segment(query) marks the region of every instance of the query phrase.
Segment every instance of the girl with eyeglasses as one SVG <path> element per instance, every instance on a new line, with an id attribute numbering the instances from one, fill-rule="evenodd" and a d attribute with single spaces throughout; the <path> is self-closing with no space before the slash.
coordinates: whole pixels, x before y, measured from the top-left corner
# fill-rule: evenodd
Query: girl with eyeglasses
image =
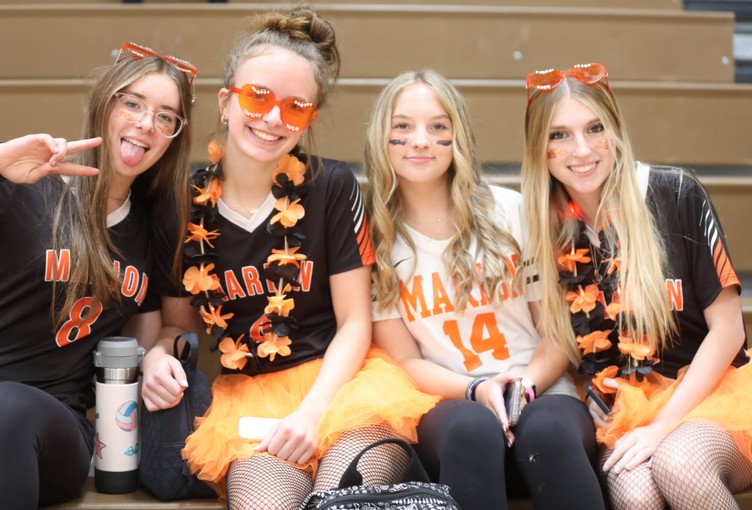
<path id="1" fill-rule="evenodd" d="M 373 256 L 359 185 L 351 171 L 342 163 L 313 156 L 312 124 L 330 92 L 340 65 L 333 27 L 309 7 L 260 15 L 252 32 L 237 41 L 226 62 L 225 85 L 219 92 L 220 141 L 211 145 L 212 166 L 197 173 L 193 182 L 194 205 L 188 229 L 180 228 L 186 238 L 184 273 L 176 283 L 165 270 L 159 279 L 164 327 L 158 344 L 145 356 L 143 397 L 148 410 L 170 408 L 180 401 L 186 378 L 177 360 L 168 354 L 174 335 L 201 327 L 212 336 L 224 369 L 212 385 L 213 402 L 182 450 L 192 471 L 227 499 L 229 508 L 297 509 L 311 491 L 337 486 L 345 468 L 364 446 L 391 435 L 413 440 L 418 419 L 435 404 L 436 398 L 418 392 L 413 383 L 383 352 L 371 349 L 370 272 Z M 365 485 L 399 480 L 403 469 L 400 454 L 388 448 L 371 452 L 361 464 Z M 238 427 L 245 417 L 272 426 L 268 429 Z M 171 242 L 160 249 L 164 260 L 171 260 Z M 157 231 L 171 232 L 170 222 L 162 222 Z"/>
<path id="2" fill-rule="evenodd" d="M 36 134 L 0 145 L 0 238 L 5 250 L 0 262 L 0 386 L 0 491 L 4 508 L 28 509 L 76 498 L 87 477 L 94 448 L 94 430 L 85 413 L 94 404 L 92 352 L 102 337 L 121 335 L 134 336 L 148 345 L 157 337 L 159 314 L 146 298 L 151 269 L 149 217 L 155 196 L 171 197 L 174 211 L 186 210 L 190 133 L 191 77 L 162 57 L 125 58 L 99 71 L 90 92 L 83 134 L 87 140 L 72 142 Z M 172 130 L 160 129 L 160 122 L 169 118 L 181 123 Z M 144 109 L 136 115 L 123 115 L 138 105 Z M 133 102 L 124 109 L 121 98 L 133 96 Z M 176 250 L 183 241 L 176 234 L 171 241 Z M 74 162 L 61 161 L 67 153 L 76 153 Z"/>
<path id="3" fill-rule="evenodd" d="M 367 202 L 376 256 L 374 271 L 374 342 L 398 360 L 423 391 L 440 396 L 444 400 L 421 419 L 418 431 L 418 452 L 432 479 L 450 485 L 453 495 L 463 510 L 508 508 L 507 498 L 530 494 L 537 509 L 604 509 L 604 501 L 594 469 L 597 456 L 594 427 L 569 375 L 564 375 L 569 363 L 563 351 L 557 352 L 550 341 L 539 337 L 535 323 L 534 270 L 521 259 L 524 244 L 520 194 L 514 191 L 489 185 L 483 177 L 468 109 L 462 96 L 444 77 L 429 69 L 400 75 L 384 88 L 375 103 L 368 129 L 364 165 L 368 181 Z M 517 422 L 510 424 L 507 412 L 517 405 L 524 406 Z"/>
<path id="4" fill-rule="evenodd" d="M 529 102 L 525 122 L 525 153 L 522 168 L 524 207 L 530 226 L 530 244 L 539 270 L 542 289 L 541 327 L 570 357 L 591 386 L 588 400 L 602 448 L 601 461 L 614 509 L 726 509 L 739 508 L 731 494 L 751 485 L 752 378 L 739 299 L 740 284 L 731 263 L 724 234 L 708 193 L 691 173 L 682 169 L 649 165 L 635 161 L 624 121 L 608 83 L 606 69 L 600 64 L 587 64 L 564 71 L 552 70 L 531 73 L 528 77 Z"/>

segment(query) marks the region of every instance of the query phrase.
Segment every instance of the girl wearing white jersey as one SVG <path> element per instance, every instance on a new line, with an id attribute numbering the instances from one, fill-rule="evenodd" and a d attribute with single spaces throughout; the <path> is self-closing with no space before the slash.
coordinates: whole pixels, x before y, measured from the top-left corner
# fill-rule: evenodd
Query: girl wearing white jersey
<path id="1" fill-rule="evenodd" d="M 537 281 L 532 268 L 522 262 L 523 228 L 520 213 L 520 194 L 484 183 L 464 99 L 448 81 L 431 70 L 398 75 L 381 93 L 374 108 L 366 139 L 365 168 L 369 183 L 368 204 L 376 256 L 374 275 L 374 341 L 398 360 L 423 391 L 441 396 L 444 400 L 421 420 L 419 428 L 419 455 L 433 478 L 450 486 L 453 495 L 463 509 L 507 508 L 508 488 L 525 486 L 512 481 L 522 475 L 537 508 L 604 508 L 603 498 L 593 467 L 596 454 L 593 425 L 566 370 L 570 366 L 565 354 L 537 334 L 533 298 Z M 505 389 L 521 379 L 523 391 L 515 396 L 524 408 L 516 425 L 510 427 L 503 396 Z"/>

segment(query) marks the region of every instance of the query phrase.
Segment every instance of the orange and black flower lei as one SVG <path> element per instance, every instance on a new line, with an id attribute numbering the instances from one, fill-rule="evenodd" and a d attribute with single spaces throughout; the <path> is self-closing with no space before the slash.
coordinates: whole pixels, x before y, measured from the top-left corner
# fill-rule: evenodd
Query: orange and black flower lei
<path id="1" fill-rule="evenodd" d="M 625 319 L 629 311 L 624 308 L 621 297 L 622 291 L 618 281 L 622 268 L 617 249 L 609 247 L 605 229 L 599 233 L 600 249 L 593 246 L 585 231 L 585 222 L 580 221 L 580 235 L 557 259 L 559 270 L 559 283 L 569 289 L 565 297 L 569 303 L 573 329 L 579 346 L 583 354 L 578 371 L 595 377 L 593 383 L 605 393 L 612 393 L 616 390 L 609 390 L 600 384 L 604 377 L 614 378 L 617 374 L 635 381 L 639 384 L 651 372 L 658 359 L 653 357 L 651 348 L 645 339 L 636 340 L 631 337 L 628 331 L 622 331 L 619 325 L 628 323 Z"/>
<path id="2" fill-rule="evenodd" d="M 291 354 L 289 333 L 297 327 L 297 322 L 290 312 L 294 309 L 294 299 L 288 297 L 288 293 L 299 288 L 298 279 L 301 261 L 307 258 L 300 250 L 304 237 L 297 223 L 306 213 L 300 202 L 305 196 L 305 166 L 293 155 L 284 155 L 272 176 L 276 212 L 267 225 L 267 231 L 280 239 L 280 249 L 273 249 L 267 260 L 264 277 L 275 284 L 269 293 L 261 327 L 263 339 L 257 342 L 251 335 L 241 334 L 236 340 L 227 335 L 228 322 L 234 314 L 222 314 L 222 307 L 226 298 L 216 275 L 212 273 L 217 257 L 212 241 L 220 235 L 216 221 L 216 204 L 221 195 L 220 165 L 223 155 L 222 146 L 214 141 L 209 145 L 211 166 L 196 172 L 192 177 L 193 203 L 184 253 L 186 269 L 183 280 L 184 288 L 194 296 L 191 303 L 199 312 L 206 326 L 206 332 L 216 338 L 212 350 L 218 349 L 222 352 L 221 363 L 228 369 L 243 370 L 250 356 L 267 357 L 273 362 L 277 355 L 286 356 Z"/>

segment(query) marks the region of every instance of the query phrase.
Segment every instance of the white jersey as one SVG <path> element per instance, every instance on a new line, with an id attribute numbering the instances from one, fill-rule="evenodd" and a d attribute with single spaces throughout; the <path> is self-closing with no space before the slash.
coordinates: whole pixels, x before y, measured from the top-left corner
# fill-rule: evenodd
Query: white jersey
<path id="1" fill-rule="evenodd" d="M 374 304 L 374 321 L 401 318 L 416 341 L 424 358 L 458 373 L 474 376 L 491 376 L 501 372 L 522 373 L 530 361 L 539 339 L 527 301 L 538 298 L 537 280 L 530 274 L 524 274 L 524 281 L 531 282 L 524 293 L 513 292 L 507 286 L 501 306 L 495 309 L 476 284 L 472 291 L 465 312 L 457 313 L 452 301 L 455 289 L 442 261 L 442 254 L 449 244 L 449 240 L 434 240 L 404 225 L 416 248 L 415 257 L 402 237 L 396 239 L 392 254 L 392 260 L 400 279 L 401 295 L 399 303 L 391 310 L 379 313 Z M 496 203 L 496 220 L 516 239 L 520 246 L 524 246 L 521 219 L 521 196 L 517 191 L 491 186 Z M 577 396 L 571 377 L 567 373 L 549 389 L 547 393 Z M 510 257 L 508 261 L 517 271 L 521 266 L 520 261 Z M 475 238 L 471 246 L 470 253 L 477 253 Z M 480 264 L 480 257 L 476 254 L 476 263 Z"/>

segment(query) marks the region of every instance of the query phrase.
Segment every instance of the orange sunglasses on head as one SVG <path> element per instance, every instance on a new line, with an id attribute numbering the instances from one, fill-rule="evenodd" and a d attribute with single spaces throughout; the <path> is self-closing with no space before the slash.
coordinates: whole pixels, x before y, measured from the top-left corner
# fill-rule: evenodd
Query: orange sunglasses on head
<path id="1" fill-rule="evenodd" d="M 289 97 L 281 100 L 277 99 L 271 90 L 254 84 L 244 84 L 241 89 L 230 85 L 226 88 L 238 95 L 239 104 L 245 116 L 251 119 L 258 119 L 267 114 L 277 105 L 280 110 L 280 118 L 289 131 L 298 132 L 307 129 L 315 120 L 317 116 L 317 109 L 314 103 L 295 97 Z"/>
<path id="2" fill-rule="evenodd" d="M 157 57 L 173 65 L 188 76 L 189 86 L 192 86 L 194 80 L 197 74 L 197 68 L 191 63 L 173 56 L 159 54 L 150 48 L 144 47 L 132 42 L 126 42 L 120 49 L 116 58 L 115 65 L 119 62 L 124 53 L 128 51 L 134 59 L 141 59 L 149 57 Z"/>
<path id="3" fill-rule="evenodd" d="M 576 65 L 569 69 L 564 71 L 555 69 L 551 69 L 540 71 L 533 71 L 527 75 L 526 85 L 528 96 L 528 108 L 530 104 L 530 89 L 535 88 L 541 90 L 552 90 L 562 83 L 567 76 L 579 82 L 587 85 L 591 85 L 605 79 L 606 87 L 609 87 L 608 80 L 608 73 L 604 65 L 597 63 L 589 63 Z"/>

